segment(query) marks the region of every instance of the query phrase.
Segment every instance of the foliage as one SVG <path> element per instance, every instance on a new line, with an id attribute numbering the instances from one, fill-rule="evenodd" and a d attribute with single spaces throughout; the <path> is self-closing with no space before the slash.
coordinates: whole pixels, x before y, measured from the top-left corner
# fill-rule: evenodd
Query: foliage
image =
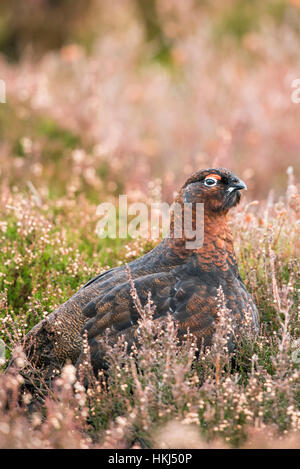
<path id="1" fill-rule="evenodd" d="M 217 1 L 177 0 L 93 2 L 61 2 L 27 1 L 35 5 L 23 14 L 22 2 L 2 2 L 0 25 L 0 78 L 6 81 L 7 104 L 0 104 L 0 338 L 6 344 L 6 361 L 0 374 L 0 448 L 50 448 L 197 447 L 299 447 L 300 416 L 299 369 L 299 315 L 300 217 L 298 176 L 300 171 L 298 127 L 300 107 L 291 101 L 291 84 L 299 69 L 299 1 Z M 137 305 L 140 313 L 140 347 L 127 355 L 127 345 L 121 339 L 113 348 L 104 340 L 111 371 L 91 380 L 88 349 L 85 343 L 86 360 L 79 373 L 68 363 L 42 407 L 36 407 L 28 392 L 20 398 L 21 374 L 3 374 L 13 348 L 19 369 L 26 363 L 20 347 L 24 334 L 77 290 L 82 284 L 101 271 L 132 260 L 152 248 L 158 240 L 101 239 L 96 236 L 97 205 L 105 200 L 117 204 L 117 195 L 126 193 L 133 202 L 172 201 L 174 193 L 187 176 L 202 167 L 228 166 L 246 181 L 249 189 L 240 206 L 232 212 L 231 223 L 240 272 L 260 311 L 261 331 L 256 337 L 247 323 L 232 356 L 222 347 L 229 327 L 221 291 L 219 295 L 220 324 L 211 350 L 196 350 L 190 333 L 180 345 L 177 339 L 176 324 L 169 320 L 164 325 L 151 320 L 155 304 Z M 44 22 L 45 16 L 61 20 Z"/>

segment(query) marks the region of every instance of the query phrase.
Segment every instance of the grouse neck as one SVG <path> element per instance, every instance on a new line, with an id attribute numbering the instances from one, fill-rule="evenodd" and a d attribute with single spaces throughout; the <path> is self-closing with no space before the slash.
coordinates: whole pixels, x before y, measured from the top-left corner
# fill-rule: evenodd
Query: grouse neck
<path id="1" fill-rule="evenodd" d="M 170 237 L 165 240 L 166 244 L 177 257 L 182 260 L 195 255 L 196 254 L 199 262 L 203 267 L 211 265 L 219 267 L 223 270 L 227 270 L 233 266 L 236 266 L 236 261 L 233 243 L 233 239 L 231 231 L 228 224 L 227 214 L 210 213 L 208 214 L 204 212 L 203 222 L 198 228 L 196 225 L 195 229 L 201 230 L 201 235 L 197 232 L 194 238 L 198 236 L 198 240 L 202 239 L 201 245 L 194 248 L 189 248 L 190 244 L 192 240 L 187 238 L 184 232 L 181 237 L 174 236 L 174 218 L 171 223 Z"/>
<path id="2" fill-rule="evenodd" d="M 197 256 L 200 264 L 209 264 L 211 261 L 215 267 L 218 267 L 224 270 L 237 266 L 234 248 L 232 232 L 229 227 L 228 222 L 227 214 L 210 214 L 212 213 L 204 215 L 204 240 L 203 245 L 200 249 L 196 250 Z"/>

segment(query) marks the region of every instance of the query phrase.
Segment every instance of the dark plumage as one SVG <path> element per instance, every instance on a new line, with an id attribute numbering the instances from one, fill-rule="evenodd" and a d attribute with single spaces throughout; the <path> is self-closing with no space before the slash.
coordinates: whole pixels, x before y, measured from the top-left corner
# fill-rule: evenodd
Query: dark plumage
<path id="1" fill-rule="evenodd" d="M 246 310 L 250 310 L 254 327 L 258 328 L 258 315 L 257 310 L 240 277 L 234 252 L 232 236 L 227 223 L 227 212 L 240 201 L 240 190 L 246 188 L 245 184 L 228 170 L 220 168 L 199 171 L 191 176 L 182 187 L 176 199 L 177 202 L 204 203 L 204 245 L 197 249 L 186 249 L 186 237 L 174 238 L 174 215 L 171 222 L 170 235 L 150 252 L 130 263 L 129 268 L 138 294 L 142 303 L 147 301 L 149 291 L 156 306 L 154 318 L 162 318 L 169 312 L 178 323 L 180 337 L 189 329 L 196 337 L 199 343 L 210 345 L 216 325 L 217 315 L 216 297 L 220 285 L 225 296 L 226 305 L 237 320 L 242 319 Z M 108 327 L 111 340 L 115 341 L 118 335 L 124 334 L 130 343 L 134 341 L 136 324 L 139 316 L 130 293 L 130 284 L 125 265 L 110 270 L 95 277 L 86 284 L 70 299 L 31 330 L 27 336 L 25 348 L 30 359 L 35 365 L 43 370 L 46 378 L 50 378 L 54 368 L 60 368 L 68 358 L 75 364 L 79 357 L 82 345 L 82 331 L 87 329 L 91 353 L 92 364 L 95 372 L 104 366 L 103 354 L 98 342 Z"/>

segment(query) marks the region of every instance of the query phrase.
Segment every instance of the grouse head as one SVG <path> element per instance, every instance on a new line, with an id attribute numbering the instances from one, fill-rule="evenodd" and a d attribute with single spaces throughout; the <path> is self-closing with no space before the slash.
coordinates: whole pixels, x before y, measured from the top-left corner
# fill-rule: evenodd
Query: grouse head
<path id="1" fill-rule="evenodd" d="M 215 214 L 226 214 L 230 209 L 238 204 L 241 197 L 240 190 L 247 189 L 246 184 L 233 173 L 229 170 L 224 168 L 217 168 L 213 169 L 207 169 L 196 172 L 188 179 L 182 187 L 179 194 L 179 201 L 182 203 L 204 203 L 205 212 L 212 212 Z"/>

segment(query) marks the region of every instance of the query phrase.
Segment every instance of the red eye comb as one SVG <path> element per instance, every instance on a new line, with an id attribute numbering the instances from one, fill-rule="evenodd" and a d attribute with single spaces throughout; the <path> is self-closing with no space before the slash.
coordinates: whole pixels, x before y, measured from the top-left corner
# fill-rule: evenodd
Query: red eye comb
<path id="1" fill-rule="evenodd" d="M 206 179 L 211 177 L 219 180 L 223 179 L 220 177 L 222 176 L 220 176 L 216 174 L 212 174 L 214 173 L 208 175 L 204 178 Z"/>

